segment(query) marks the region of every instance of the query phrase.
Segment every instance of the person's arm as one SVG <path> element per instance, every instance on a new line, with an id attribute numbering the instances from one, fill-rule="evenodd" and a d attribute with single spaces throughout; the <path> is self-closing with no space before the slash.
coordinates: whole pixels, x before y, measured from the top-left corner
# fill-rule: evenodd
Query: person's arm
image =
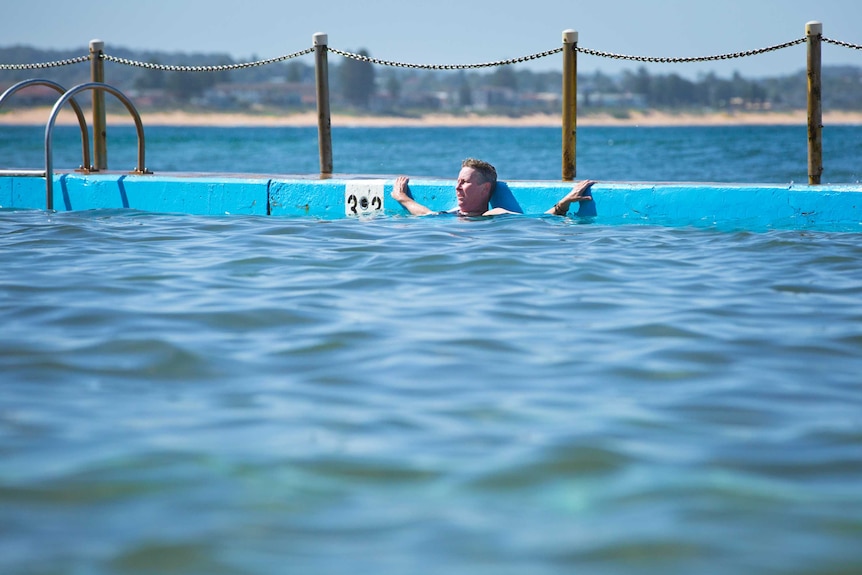
<path id="1" fill-rule="evenodd" d="M 578 184 L 549 210 L 544 213 L 548 214 L 564 216 L 568 213 L 569 208 L 572 203 L 577 202 L 591 201 L 593 196 L 587 195 L 591 186 L 597 182 L 590 180 L 584 180 Z"/>
<path id="2" fill-rule="evenodd" d="M 505 214 L 520 215 L 516 212 L 511 211 L 501 207 L 495 207 L 497 208 L 492 208 L 487 211 L 483 214 L 484 216 L 505 215 Z"/>
<path id="3" fill-rule="evenodd" d="M 408 186 L 409 178 L 405 176 L 399 176 L 393 185 L 391 197 L 396 200 L 412 215 L 421 216 L 436 213 L 425 206 L 415 201 L 411 196 Z"/>

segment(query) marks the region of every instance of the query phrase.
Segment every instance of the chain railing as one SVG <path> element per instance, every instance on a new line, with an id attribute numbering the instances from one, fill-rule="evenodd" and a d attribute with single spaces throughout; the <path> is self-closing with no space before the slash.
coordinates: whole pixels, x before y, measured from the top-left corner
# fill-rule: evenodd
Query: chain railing
<path id="1" fill-rule="evenodd" d="M 577 33 L 571 30 L 564 31 L 564 46 L 541 52 L 504 60 L 467 64 L 421 64 L 386 60 L 328 47 L 325 34 L 316 34 L 313 47 L 273 58 L 234 64 L 193 66 L 185 65 L 168 65 L 131 60 L 106 54 L 100 50 L 84 56 L 50 62 L 23 64 L 0 64 L 0 70 L 34 70 L 65 66 L 91 61 L 91 69 L 101 67 L 104 61 L 152 70 L 175 72 L 223 72 L 257 67 L 286 61 L 316 52 L 316 66 L 318 78 L 318 111 L 321 134 L 328 133 L 329 122 L 328 105 L 321 107 L 321 94 L 328 98 L 328 90 L 326 54 L 330 52 L 345 58 L 382 66 L 428 70 L 465 70 L 487 68 L 517 64 L 540 59 L 564 52 L 564 63 L 570 60 L 567 56 L 579 53 L 595 57 L 646 63 L 676 64 L 720 61 L 759 55 L 807 43 L 808 48 L 809 108 L 809 140 L 819 139 L 820 119 L 820 44 L 827 43 L 856 50 L 862 50 L 862 46 L 829 38 L 822 37 L 822 25 L 816 22 L 809 22 L 806 26 L 806 36 L 786 42 L 752 50 L 695 57 L 657 57 L 620 54 L 578 47 Z M 812 177 L 811 153 L 809 153 L 809 183 L 819 183 L 819 175 Z M 564 139 L 574 138 L 574 125 L 570 127 L 564 126 Z M 574 164 L 569 171 L 564 165 L 564 179 L 570 179 L 567 174 L 574 176 Z M 564 82 L 576 83 L 576 76 L 566 80 L 571 75 L 564 71 Z M 574 102 L 564 103 L 564 121 L 568 105 L 574 110 Z M 575 91 L 564 89 L 564 93 L 571 92 L 570 98 L 575 98 Z M 331 166 L 324 170 L 322 162 L 322 173 L 331 173 Z M 325 92 L 321 92 L 321 77 L 325 88 Z M 812 104 L 812 97 L 817 100 Z"/>
<path id="2" fill-rule="evenodd" d="M 560 47 L 555 49 L 512 59 L 491 62 L 470 64 L 437 65 L 431 64 L 420 64 L 383 60 L 363 55 L 340 50 L 333 48 L 328 48 L 328 51 L 344 57 L 368 63 L 392 67 L 432 70 L 455 70 L 476 69 L 516 64 L 534 60 L 542 58 L 562 52 L 564 48 Z"/>
<path id="3" fill-rule="evenodd" d="M 823 36 L 822 40 L 823 42 L 857 50 L 862 50 L 862 46 L 841 41 L 832 39 Z"/>
<path id="4" fill-rule="evenodd" d="M 26 64 L 0 64 L 0 70 L 28 70 L 43 69 L 66 66 L 89 61 L 90 59 L 89 55 L 79 57 L 50 62 Z"/>
<path id="5" fill-rule="evenodd" d="M 718 61 L 753 56 L 768 53 L 801 44 L 806 42 L 807 38 L 803 37 L 798 39 L 783 43 L 763 48 L 740 52 L 728 53 L 708 56 L 694 57 L 652 57 L 625 55 L 599 51 L 583 48 L 576 47 L 577 51 L 584 54 L 599 57 L 622 60 L 650 63 L 692 63 Z"/>
<path id="6" fill-rule="evenodd" d="M 659 57 L 622 54 L 574 46 L 574 50 L 582 54 L 602 58 L 647 63 L 694 63 L 720 61 L 754 56 L 776 51 L 806 43 L 808 38 L 803 37 L 794 40 L 762 48 L 745 51 L 693 57 Z M 558 54 L 564 51 L 562 47 L 510 59 L 479 63 L 457 64 L 422 64 L 380 59 L 336 48 L 328 47 L 329 52 L 347 58 L 382 66 L 413 69 L 436 70 L 462 70 L 488 68 L 523 63 Z M 238 70 L 269 65 L 308 55 L 314 52 L 314 46 L 288 54 L 263 60 L 221 65 L 167 65 L 129 59 L 106 54 L 100 56 L 103 60 L 122 65 L 160 71 L 181 72 L 218 72 Z M 11 71 L 45 69 L 87 62 L 91 59 L 90 55 L 48 62 L 21 64 L 0 64 L 0 71 Z M 822 36 L 822 42 L 856 50 L 862 50 L 862 46 Z"/>
<path id="7" fill-rule="evenodd" d="M 575 50 L 582 54 L 602 58 L 648 63 L 694 63 L 720 61 L 755 56 L 807 43 L 806 36 L 790 41 L 761 48 L 744 51 L 703 56 L 687 57 L 659 57 L 622 54 L 574 46 Z M 336 48 L 328 47 L 328 52 L 347 58 L 382 66 L 413 69 L 436 70 L 463 70 L 487 68 L 517 64 L 536 60 L 561 53 L 564 48 L 560 47 L 524 56 L 490 62 L 459 64 L 423 64 L 380 59 Z M 169 65 L 140 61 L 104 54 L 100 56 L 103 60 L 122 65 L 160 71 L 183 72 L 217 72 L 238 70 L 262 66 L 282 62 L 314 53 L 314 46 L 288 54 L 263 60 L 221 65 Z M 42 69 L 72 65 L 89 61 L 90 55 L 49 62 L 22 64 L 0 64 L 0 70 L 27 70 Z M 829 38 L 823 37 L 823 42 L 851 49 L 862 50 L 862 46 Z"/>
<path id="8" fill-rule="evenodd" d="M 312 53 L 315 48 L 310 48 L 274 58 L 243 63 L 224 65 L 210 65 L 198 66 L 176 65 L 165 65 L 148 62 L 136 61 L 104 54 L 101 56 L 106 61 L 129 66 L 161 71 L 192 72 L 217 72 L 237 70 L 263 66 L 271 64 L 285 61 Z"/>
<path id="9" fill-rule="evenodd" d="M 728 60 L 760 55 L 806 43 L 808 38 L 803 37 L 794 40 L 762 48 L 745 51 L 693 57 L 659 57 L 622 54 L 574 46 L 575 50 L 582 54 L 602 58 L 648 63 L 695 63 Z M 564 51 L 562 47 L 510 59 L 479 63 L 457 64 L 421 64 L 380 59 L 339 49 L 328 47 L 328 51 L 343 57 L 382 66 L 413 69 L 436 70 L 462 70 L 488 68 L 523 63 L 558 54 Z M 267 59 L 240 63 L 221 65 L 166 65 L 129 59 L 106 54 L 100 55 L 103 60 L 122 65 L 160 71 L 183 72 L 217 72 L 238 70 L 264 66 L 285 61 L 310 54 L 314 51 L 313 47 L 292 53 Z M 90 61 L 90 55 L 48 62 L 21 64 L 0 64 L 0 70 L 13 71 L 44 69 L 84 63 Z M 834 39 L 823 37 L 822 42 L 856 50 L 862 50 L 862 46 Z"/>

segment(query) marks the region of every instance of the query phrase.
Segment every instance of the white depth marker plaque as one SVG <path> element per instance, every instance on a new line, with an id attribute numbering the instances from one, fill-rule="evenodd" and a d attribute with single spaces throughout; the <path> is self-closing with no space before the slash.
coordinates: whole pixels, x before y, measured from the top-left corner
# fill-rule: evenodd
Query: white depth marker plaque
<path id="1" fill-rule="evenodd" d="M 348 216 L 366 216 L 383 212 L 384 180 L 355 180 L 353 181 L 348 181 L 345 188 L 345 214 Z"/>

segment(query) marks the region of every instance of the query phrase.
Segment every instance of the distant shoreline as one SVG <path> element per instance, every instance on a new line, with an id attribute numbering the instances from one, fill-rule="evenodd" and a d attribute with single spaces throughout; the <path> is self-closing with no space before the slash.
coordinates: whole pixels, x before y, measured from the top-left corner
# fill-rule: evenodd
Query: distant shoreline
<path id="1" fill-rule="evenodd" d="M 806 110 L 784 112 L 706 112 L 702 113 L 654 111 L 632 111 L 621 117 L 604 114 L 578 116 L 578 126 L 668 127 L 673 126 L 726 126 L 807 125 Z M 380 116 L 356 116 L 333 114 L 331 121 L 333 127 L 557 127 L 561 125 L 560 115 L 540 114 L 519 117 L 478 115 L 428 114 L 418 117 Z M 317 114 L 313 112 L 279 115 L 267 115 L 250 113 L 163 111 L 141 111 L 141 118 L 145 128 L 149 126 L 202 127 L 308 127 L 317 125 Z M 0 114 L 0 125 L 44 126 L 50 115 L 50 108 L 11 109 Z M 823 125 L 862 125 L 862 112 L 839 111 L 823 113 Z M 108 125 L 134 125 L 130 115 L 112 113 L 108 115 Z M 78 122 L 71 110 L 64 110 L 57 118 L 57 125 L 74 125 Z M 89 113 L 85 112 L 89 124 Z"/>

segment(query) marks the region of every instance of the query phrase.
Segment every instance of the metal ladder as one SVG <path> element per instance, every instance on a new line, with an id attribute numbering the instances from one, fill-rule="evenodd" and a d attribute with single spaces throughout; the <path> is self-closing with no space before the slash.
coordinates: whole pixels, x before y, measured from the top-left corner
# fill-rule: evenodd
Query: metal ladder
<path id="1" fill-rule="evenodd" d="M 89 134 L 85 118 L 81 108 L 77 101 L 73 98 L 70 103 L 77 117 L 78 123 L 81 130 L 83 163 L 78 170 L 85 172 L 94 171 L 90 161 L 90 153 Z M 50 80 L 37 78 L 25 80 L 17 83 L 9 88 L 0 95 L 0 107 L 17 92 L 25 88 L 33 86 L 44 86 L 52 88 L 63 95 L 67 90 L 60 84 Z M 45 177 L 45 170 L 17 170 L 1 169 L 0 175 L 7 176 L 18 176 Z"/>
<path id="2" fill-rule="evenodd" d="M 71 104 L 76 114 L 82 135 L 83 164 L 79 171 L 86 173 L 96 171 L 90 163 L 89 131 L 82 111 L 74 96 L 86 90 L 110 92 L 121 101 L 132 116 L 135 123 L 137 134 L 137 166 L 130 174 L 144 175 L 153 173 L 145 168 L 145 139 L 142 121 L 138 112 L 131 100 L 117 88 L 101 82 L 91 82 L 80 84 L 68 90 L 55 82 L 43 79 L 33 79 L 20 82 L 5 91 L 0 97 L 0 107 L 9 96 L 23 88 L 35 85 L 50 86 L 62 94 L 53 107 L 45 131 L 45 170 L 0 170 L 0 176 L 44 177 L 46 181 L 46 210 L 53 210 L 53 130 L 60 111 L 67 102 Z"/>

